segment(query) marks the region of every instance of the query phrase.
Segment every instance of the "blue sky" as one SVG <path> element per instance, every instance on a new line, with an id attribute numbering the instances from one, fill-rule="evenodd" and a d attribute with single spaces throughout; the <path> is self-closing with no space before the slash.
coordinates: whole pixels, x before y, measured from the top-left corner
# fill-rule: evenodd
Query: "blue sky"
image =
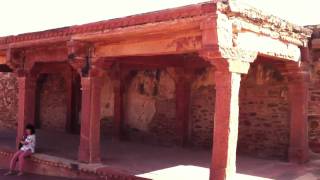
<path id="1" fill-rule="evenodd" d="M 91 22 L 125 16 L 134 14 L 163 9 L 208 1 L 209 0 L 114 0 L 116 1 L 106 0 L 6 0 L 1 2 L 0 17 L 1 24 L 0 31 L 0 36 L 9 35 L 42 30 L 66 26 Z M 306 0 L 302 1 L 296 0 L 240 0 L 271 13 L 279 16 L 299 25 L 315 24 L 320 23 L 320 19 L 315 16 L 320 4 L 319 0 Z"/>

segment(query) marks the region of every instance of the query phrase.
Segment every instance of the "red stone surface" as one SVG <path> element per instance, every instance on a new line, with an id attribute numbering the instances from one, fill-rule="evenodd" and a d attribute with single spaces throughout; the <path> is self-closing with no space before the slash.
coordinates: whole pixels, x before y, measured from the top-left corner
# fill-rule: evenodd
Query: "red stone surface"
<path id="1" fill-rule="evenodd" d="M 81 77 L 82 100 L 81 129 L 80 136 L 79 155 L 79 159 L 81 162 L 94 163 L 100 162 L 100 104 L 100 100 L 102 83 L 100 78 L 96 77 Z"/>
<path id="2" fill-rule="evenodd" d="M 40 88 L 39 92 L 39 107 L 37 107 L 39 112 L 39 119 L 41 126 L 41 128 L 46 129 L 62 131 L 66 131 L 65 130 L 67 119 L 67 93 L 66 84 L 64 78 L 60 75 L 49 74 L 44 76 L 42 82 L 37 86 Z"/>
<path id="3" fill-rule="evenodd" d="M 228 66 L 221 65 L 221 67 L 218 66 L 215 74 L 216 80 L 216 98 L 214 130 L 213 136 L 212 161 L 210 172 L 210 180 L 216 180 L 233 179 L 236 172 L 236 154 L 238 134 L 238 124 L 239 102 L 238 100 L 240 84 L 241 76 L 237 73 L 229 72 Z"/>
<path id="4" fill-rule="evenodd" d="M 128 27 L 129 26 L 141 25 L 145 24 L 178 19 L 203 15 L 215 11 L 215 5 L 211 3 L 206 3 L 208 4 L 203 4 L 188 6 L 181 8 L 167 10 L 156 12 L 148 13 L 140 15 L 131 16 L 124 18 L 120 19 L 116 19 L 82 25 L 49 30 L 41 32 L 31 33 L 22 34 L 17 36 L 11 36 L 0 38 L 0 43 L 1 45 L 18 42 L 34 40 L 43 39 L 67 37 L 71 35 L 89 32 L 99 32 L 112 29 Z"/>

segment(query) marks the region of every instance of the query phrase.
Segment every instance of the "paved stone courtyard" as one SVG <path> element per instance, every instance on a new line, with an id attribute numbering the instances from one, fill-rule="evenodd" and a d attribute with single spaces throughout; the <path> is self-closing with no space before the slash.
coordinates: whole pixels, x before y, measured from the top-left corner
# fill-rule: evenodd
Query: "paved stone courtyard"
<path id="1" fill-rule="evenodd" d="M 0 169 L 0 180 L 71 180 L 67 178 L 56 177 L 52 177 L 36 175 L 30 174 L 26 174 L 23 176 L 14 176 L 16 175 L 10 176 L 5 176 L 1 175 L 3 174 L 7 171 L 4 169 Z"/>
<path id="2" fill-rule="evenodd" d="M 102 139 L 102 151 L 103 163 L 111 166 L 118 170 L 143 177 L 159 180 L 170 180 L 174 179 L 185 180 L 196 180 L 208 179 L 211 154 L 209 150 L 191 148 L 169 147 L 162 147 L 145 144 L 129 142 L 121 142 L 111 141 L 104 137 Z M 262 179 L 273 180 L 318 180 L 320 176 L 320 159 L 318 155 L 312 154 L 312 161 L 304 165 L 298 165 L 276 160 L 270 160 L 254 158 L 241 155 L 237 157 L 237 175 L 236 179 L 245 180 L 258 180 Z M 78 140 L 79 136 L 57 132 L 53 132 L 41 130 L 37 132 L 38 142 L 38 152 L 58 156 L 69 159 L 76 159 L 77 155 Z M 15 132 L 10 130 L 1 130 L 0 135 L 1 149 L 14 149 L 14 142 Z"/>

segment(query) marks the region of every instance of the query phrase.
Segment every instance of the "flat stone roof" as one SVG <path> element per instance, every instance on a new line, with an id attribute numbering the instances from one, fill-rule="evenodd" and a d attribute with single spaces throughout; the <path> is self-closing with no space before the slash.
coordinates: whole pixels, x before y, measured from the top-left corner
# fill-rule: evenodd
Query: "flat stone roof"
<path id="1" fill-rule="evenodd" d="M 271 29 L 284 31 L 289 34 L 293 33 L 296 37 L 298 33 L 301 38 L 311 36 L 312 30 L 304 27 L 295 25 L 277 17 L 268 14 L 248 5 L 234 2 L 235 1 L 229 1 L 216 3 L 212 2 L 208 2 L 169 9 L 162 10 L 158 11 L 119 18 L 91 23 L 81 25 L 77 25 L 42 31 L 2 37 L 0 37 L 0 45 L 4 45 L 12 43 L 42 39 L 47 39 L 59 37 L 71 37 L 72 35 L 79 34 L 97 32 L 104 32 L 112 29 L 123 28 L 131 26 L 134 26 L 173 20 L 185 18 L 190 18 L 198 16 L 202 16 L 208 14 L 216 13 L 217 10 L 232 16 L 246 19 L 251 22 L 257 23 L 265 26 L 267 25 Z"/>

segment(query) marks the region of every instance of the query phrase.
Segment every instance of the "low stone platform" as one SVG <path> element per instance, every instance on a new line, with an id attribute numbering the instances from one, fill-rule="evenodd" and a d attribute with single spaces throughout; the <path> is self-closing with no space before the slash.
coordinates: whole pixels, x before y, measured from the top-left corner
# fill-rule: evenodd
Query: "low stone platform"
<path id="1" fill-rule="evenodd" d="M 87 180 L 95 179 L 122 180 L 147 180 L 149 179 L 134 176 L 119 170 L 115 170 L 115 168 L 108 167 L 107 165 L 99 164 L 88 164 L 80 163 L 76 161 L 43 154 L 35 154 L 26 160 L 26 167 L 25 171 L 30 173 L 49 176 L 64 177 Z M 14 152 L 2 151 L 0 149 L 0 167 L 8 169 L 9 162 Z"/>

